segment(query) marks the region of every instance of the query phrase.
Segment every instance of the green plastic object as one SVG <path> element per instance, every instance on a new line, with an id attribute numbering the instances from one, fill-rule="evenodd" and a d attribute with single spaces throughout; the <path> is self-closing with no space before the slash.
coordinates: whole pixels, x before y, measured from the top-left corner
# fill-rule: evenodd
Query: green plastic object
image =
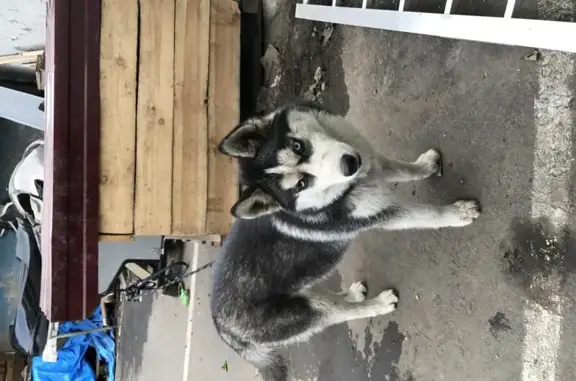
<path id="1" fill-rule="evenodd" d="M 188 306 L 190 302 L 190 290 L 186 289 L 183 283 L 180 283 L 179 288 L 179 298 L 182 303 L 184 306 Z"/>

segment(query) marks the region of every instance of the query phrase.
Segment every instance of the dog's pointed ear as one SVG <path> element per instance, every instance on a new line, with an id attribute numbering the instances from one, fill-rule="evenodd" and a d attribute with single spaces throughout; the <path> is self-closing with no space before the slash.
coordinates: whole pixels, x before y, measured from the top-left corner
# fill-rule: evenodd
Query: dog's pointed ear
<path id="1" fill-rule="evenodd" d="M 238 158 L 253 158 L 259 148 L 266 139 L 275 114 L 273 113 L 263 117 L 251 118 L 245 121 L 232 130 L 219 144 L 218 148 L 220 152 L 226 155 Z"/>
<path id="2" fill-rule="evenodd" d="M 280 204 L 271 196 L 259 189 L 252 189 L 247 191 L 244 195 L 233 207 L 231 212 L 234 217 L 241 219 L 253 219 L 263 215 L 270 214 L 279 211 L 281 208 Z"/>

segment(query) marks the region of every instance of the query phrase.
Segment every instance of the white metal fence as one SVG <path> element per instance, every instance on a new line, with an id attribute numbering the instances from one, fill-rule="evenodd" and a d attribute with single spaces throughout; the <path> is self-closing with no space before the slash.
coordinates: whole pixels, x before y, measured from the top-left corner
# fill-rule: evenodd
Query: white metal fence
<path id="1" fill-rule="evenodd" d="M 407 3 L 411 0 L 399 0 L 398 9 L 394 10 L 373 9 L 370 5 L 370 0 L 359 0 L 358 7 L 341 6 L 338 0 L 333 0 L 331 5 L 314 4 L 312 0 L 303 0 L 303 4 L 297 4 L 296 13 L 296 18 L 340 24 L 420 34 L 449 38 L 476 41 L 499 44 L 521 46 L 570 52 L 576 52 L 576 22 L 540 20 L 515 17 L 516 9 L 516 0 L 507 0 L 501 17 L 454 14 L 455 6 L 455 0 L 446 0 L 443 13 L 429 13 L 413 11 L 408 11 Z"/>

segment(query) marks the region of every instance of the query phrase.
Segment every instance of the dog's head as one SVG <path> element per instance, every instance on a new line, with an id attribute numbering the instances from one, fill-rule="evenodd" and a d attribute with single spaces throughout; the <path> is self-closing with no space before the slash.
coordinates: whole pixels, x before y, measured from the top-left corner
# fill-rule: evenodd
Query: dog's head
<path id="1" fill-rule="evenodd" d="M 219 150 L 226 155 L 241 159 L 241 172 L 245 188 L 243 195 L 231 211 L 236 217 L 248 219 L 282 210 L 297 212 L 312 212 L 330 205 L 348 189 L 356 178 L 362 166 L 362 157 L 353 147 L 330 136 L 322 125 L 329 120 L 325 111 L 314 105 L 293 105 L 281 109 L 262 117 L 249 119 L 239 125 L 224 138 L 219 146 Z"/>

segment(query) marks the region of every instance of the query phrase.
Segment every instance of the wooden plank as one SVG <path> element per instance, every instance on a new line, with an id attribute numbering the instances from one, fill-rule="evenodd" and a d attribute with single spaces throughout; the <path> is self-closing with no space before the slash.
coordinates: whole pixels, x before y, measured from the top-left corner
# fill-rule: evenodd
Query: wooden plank
<path id="1" fill-rule="evenodd" d="M 99 237 L 99 242 L 130 242 L 134 241 L 134 236 L 130 235 L 124 235 L 120 234 L 116 235 L 112 235 L 100 234 Z"/>
<path id="2" fill-rule="evenodd" d="M 135 235 L 160 235 L 170 233 L 172 220 L 172 161 L 174 94 L 173 86 L 174 72 L 174 60 L 175 0 L 140 0 L 140 39 L 137 118 L 137 144 L 135 211 Z"/>
<path id="3" fill-rule="evenodd" d="M 100 193 L 99 232 L 103 234 L 132 234 L 134 230 L 134 200 L 136 147 L 136 113 L 138 21 L 138 0 L 102 0 L 100 72 L 101 108 L 100 177 Z"/>
<path id="4" fill-rule="evenodd" d="M 211 5 L 210 30 L 210 64 L 208 102 L 209 106 L 208 119 L 209 144 L 208 159 L 208 192 L 207 223 L 206 233 L 211 234 L 227 234 L 233 220 L 230 211 L 238 196 L 238 183 L 236 166 L 233 159 L 218 152 L 217 146 L 221 139 L 238 123 L 240 103 L 239 93 L 240 53 L 240 13 L 237 2 L 230 0 L 212 0 Z"/>
<path id="5" fill-rule="evenodd" d="M 209 52 L 209 36 L 210 0 L 176 0 L 175 63 L 174 124 L 173 171 L 173 196 L 172 235 L 191 235 L 204 234 L 206 226 L 207 192 L 208 113 L 206 99 L 208 87 Z"/>
<path id="6" fill-rule="evenodd" d="M 166 240 L 187 241 L 189 242 L 192 241 L 205 243 L 209 243 L 210 245 L 219 247 L 221 245 L 223 237 L 220 235 L 168 235 L 164 237 Z"/>
<path id="7" fill-rule="evenodd" d="M 43 91 L 45 88 L 45 53 L 43 52 L 37 56 L 37 60 L 35 64 L 34 63 L 35 73 L 36 79 L 37 89 Z"/>
<path id="8" fill-rule="evenodd" d="M 43 54 L 44 50 L 36 50 L 34 51 L 17 53 L 13 54 L 4 55 L 0 55 L 0 64 L 25 64 L 36 63 L 38 55 Z"/>

